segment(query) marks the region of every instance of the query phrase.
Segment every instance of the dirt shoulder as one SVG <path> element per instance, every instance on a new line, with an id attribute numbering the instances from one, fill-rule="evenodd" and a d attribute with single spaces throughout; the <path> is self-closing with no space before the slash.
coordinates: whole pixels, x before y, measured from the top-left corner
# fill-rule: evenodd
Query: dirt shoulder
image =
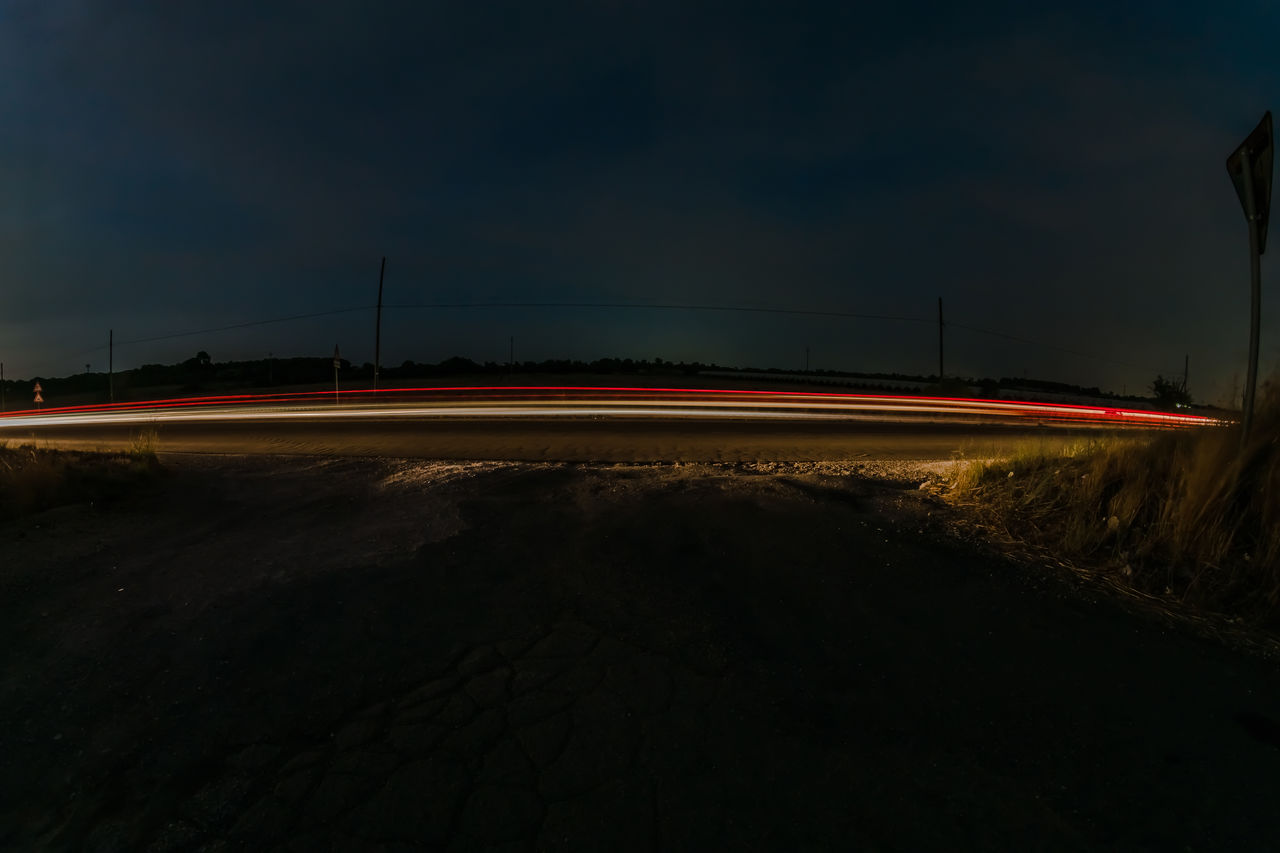
<path id="1" fill-rule="evenodd" d="M 1275 780 L 1280 774 L 1280 680 L 1275 666 L 1089 597 L 1068 582 L 957 542 L 948 509 L 914 486 L 921 469 L 856 462 L 668 465 L 449 463 L 378 459 L 171 457 L 160 489 L 107 506 L 75 505 L 0 524 L 0 846 L 12 849 L 709 849 L 1260 849 L 1276 838 Z"/>

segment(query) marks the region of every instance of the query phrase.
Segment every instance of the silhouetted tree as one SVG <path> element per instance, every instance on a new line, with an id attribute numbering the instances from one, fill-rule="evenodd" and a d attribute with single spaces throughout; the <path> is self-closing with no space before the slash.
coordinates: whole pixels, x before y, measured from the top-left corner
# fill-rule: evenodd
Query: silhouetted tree
<path id="1" fill-rule="evenodd" d="M 195 356 L 183 362 L 183 366 L 190 370 L 197 370 L 210 367 L 212 363 L 210 355 L 205 351 L 199 351 Z"/>
<path id="2" fill-rule="evenodd" d="M 1159 405 L 1170 407 L 1175 407 L 1179 405 L 1189 405 L 1191 401 L 1190 395 L 1186 391 L 1182 384 L 1173 380 L 1166 380 L 1162 375 L 1158 375 L 1152 384 L 1152 390 Z"/>

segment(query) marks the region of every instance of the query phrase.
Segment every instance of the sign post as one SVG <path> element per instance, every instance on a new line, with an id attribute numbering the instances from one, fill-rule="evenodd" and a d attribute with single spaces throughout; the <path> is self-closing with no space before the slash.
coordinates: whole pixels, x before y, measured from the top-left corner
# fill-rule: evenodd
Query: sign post
<path id="1" fill-rule="evenodd" d="M 338 374 L 341 364 L 339 349 L 337 343 L 335 345 L 333 360 L 335 391 L 335 405 L 339 405 L 339 397 Z"/>
<path id="2" fill-rule="evenodd" d="M 33 389 L 34 395 L 34 402 L 38 408 L 40 404 L 44 402 L 42 395 L 42 385 L 37 381 L 34 385 Z"/>
<path id="3" fill-rule="evenodd" d="M 383 298 L 383 284 L 386 260 L 385 255 L 382 259 L 380 272 L 375 327 L 375 355 L 373 379 L 373 389 L 376 395 L 380 370 L 380 326 Z"/>
<path id="4" fill-rule="evenodd" d="M 1260 256 L 1265 250 L 1271 191 L 1273 166 L 1273 138 L 1271 112 L 1267 111 L 1258 125 L 1227 159 L 1226 167 L 1242 205 L 1249 230 L 1251 283 L 1251 314 L 1249 360 L 1243 406 L 1242 446 L 1247 439 L 1251 428 L 1254 412 L 1259 341 L 1261 280 Z"/>

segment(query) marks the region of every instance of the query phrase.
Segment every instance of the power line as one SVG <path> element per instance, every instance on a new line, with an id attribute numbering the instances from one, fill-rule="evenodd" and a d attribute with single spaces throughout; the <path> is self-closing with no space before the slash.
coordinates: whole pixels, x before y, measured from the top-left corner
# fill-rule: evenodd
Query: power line
<path id="1" fill-rule="evenodd" d="M 252 327 L 355 312 L 373 310 L 373 306 L 359 306 L 312 313 L 238 323 L 222 326 L 187 331 L 117 342 L 116 346 L 148 343 Z M 82 351 L 85 353 L 103 350 L 107 347 L 101 346 Z"/>
<path id="2" fill-rule="evenodd" d="M 982 328 L 960 323 L 948 322 L 948 326 L 1030 345 L 1044 348 L 1084 358 L 1091 359 L 1134 369 L 1148 371 L 1152 368 L 1089 353 L 1001 332 Z M 1154 371 L 1162 374 L 1169 371 Z"/>
<path id="3" fill-rule="evenodd" d="M 549 308 L 645 309 L 715 311 L 817 316 L 909 322 L 933 322 L 928 318 L 912 316 L 888 315 L 833 311 L 704 304 L 650 303 L 565 302 L 501 302 L 497 303 L 424 303 L 391 305 L 386 307 L 404 309 L 469 309 L 504 308 L 508 309 Z"/>
<path id="4" fill-rule="evenodd" d="M 458 302 L 406 303 L 383 306 L 394 309 L 457 310 L 493 309 L 597 309 L 710 311 L 822 317 L 930 324 L 937 321 L 933 318 L 918 316 L 865 313 L 861 312 L 689 303 L 581 302 L 521 302 Z M 116 346 L 136 345 L 288 322 L 374 310 L 374 306 L 355 306 L 265 319 L 145 337 L 116 342 Z M 947 326 L 1080 357 L 1138 370 L 1151 370 L 1151 368 L 1078 350 L 1003 332 L 951 321 Z M 80 351 L 77 356 L 104 350 L 104 345 Z"/>
<path id="5" fill-rule="evenodd" d="M 923 323 L 933 324 L 935 319 L 918 316 L 887 315 L 852 312 L 701 304 L 661 303 L 556 302 L 526 302 L 470 303 L 455 302 L 451 303 L 429 303 L 401 304 L 387 307 L 403 309 L 552 308 L 650 309 L 724 311 L 813 316 Z M 1077 356 L 1140 370 L 1150 370 L 1151 368 L 1001 332 L 949 321 L 946 325 Z"/>

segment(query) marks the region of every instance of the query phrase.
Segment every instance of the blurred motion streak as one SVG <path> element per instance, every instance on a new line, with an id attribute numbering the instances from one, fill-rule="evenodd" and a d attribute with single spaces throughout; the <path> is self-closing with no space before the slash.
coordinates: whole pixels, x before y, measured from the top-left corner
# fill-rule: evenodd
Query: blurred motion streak
<path id="1" fill-rule="evenodd" d="M 332 392 L 304 392 L 193 397 L 137 402 L 31 409 L 0 414 L 0 429 L 68 424 L 141 424 L 183 421 L 261 421 L 300 418 L 328 421 L 350 418 L 539 418 L 554 417 L 601 418 L 701 418 L 950 422 L 969 423 L 1027 423 L 1152 428 L 1223 426 L 1233 422 L 1206 416 L 1108 407 L 959 398 L 745 390 L 699 390 L 662 388 L 562 386 L 466 386 L 381 389 L 375 403 L 372 390 L 351 390 L 343 396 L 352 402 L 335 408 L 331 402 Z"/>

